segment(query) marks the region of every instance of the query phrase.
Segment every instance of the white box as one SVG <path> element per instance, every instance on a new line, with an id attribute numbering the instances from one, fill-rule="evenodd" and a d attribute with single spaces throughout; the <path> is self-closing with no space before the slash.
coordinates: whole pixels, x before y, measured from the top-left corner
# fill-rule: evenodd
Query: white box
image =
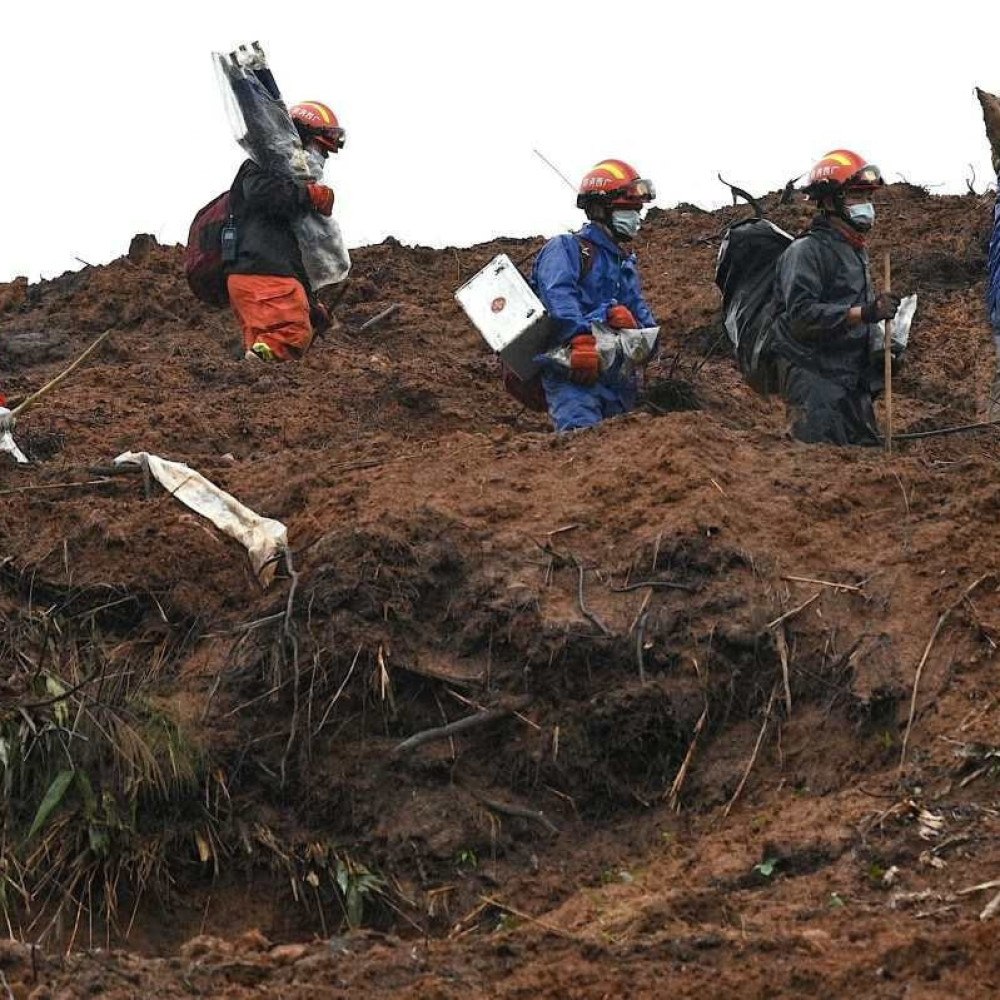
<path id="1" fill-rule="evenodd" d="M 544 307 L 527 282 L 506 254 L 500 254 L 456 291 L 455 297 L 487 343 L 522 380 L 529 380 L 539 369 L 532 359 L 549 348 L 550 322 Z"/>

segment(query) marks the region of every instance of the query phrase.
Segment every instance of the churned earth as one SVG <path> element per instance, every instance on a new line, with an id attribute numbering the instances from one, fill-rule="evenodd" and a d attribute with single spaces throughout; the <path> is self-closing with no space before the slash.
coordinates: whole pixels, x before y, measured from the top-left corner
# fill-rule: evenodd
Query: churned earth
<path id="1" fill-rule="evenodd" d="M 596 429 L 559 438 L 502 392 L 495 363 L 453 299 L 454 289 L 501 250 L 526 264 L 541 239 L 440 250 L 386 243 L 358 250 L 338 324 L 300 363 L 278 367 L 241 361 L 233 319 L 196 303 L 183 282 L 180 250 L 138 236 L 124 258 L 37 285 L 0 285 L 0 383 L 15 402 L 64 368 L 100 332 L 114 331 L 96 355 L 17 426 L 32 465 L 0 467 L 0 753 L 4 769 L 0 967 L 9 995 L 20 997 L 992 997 L 1000 987 L 992 902 L 1000 889 L 1000 701 L 996 680 L 1000 617 L 1000 442 L 994 429 L 899 442 L 893 452 L 803 446 L 787 439 L 782 406 L 743 387 L 722 334 L 712 268 L 721 232 L 746 206 L 709 213 L 682 206 L 652 213 L 637 242 L 647 293 L 663 327 L 661 359 L 649 370 L 646 406 Z M 882 195 L 872 261 L 891 251 L 893 288 L 921 296 L 906 370 L 895 382 L 895 429 L 912 432 L 979 421 L 994 363 L 982 302 L 992 196 L 937 197 L 902 183 Z M 263 591 L 240 548 L 141 476 L 113 474 L 111 460 L 127 449 L 187 462 L 258 512 L 286 523 L 293 557 Z M 805 206 L 775 207 L 768 214 L 789 230 L 806 224 Z M 396 303 L 391 316 L 362 331 L 362 324 Z"/>

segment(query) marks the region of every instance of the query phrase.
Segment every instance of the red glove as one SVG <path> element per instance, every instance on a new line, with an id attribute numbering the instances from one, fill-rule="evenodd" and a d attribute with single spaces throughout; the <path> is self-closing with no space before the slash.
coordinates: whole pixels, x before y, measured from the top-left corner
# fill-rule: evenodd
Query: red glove
<path id="1" fill-rule="evenodd" d="M 321 335 L 330 329 L 332 324 L 330 311 L 324 304 L 317 302 L 310 307 L 310 321 L 315 333 Z"/>
<path id="2" fill-rule="evenodd" d="M 331 216 L 334 202 L 334 193 L 332 189 L 324 185 L 316 183 L 309 183 L 306 188 L 312 208 L 321 215 L 326 216 Z"/>
<path id="3" fill-rule="evenodd" d="M 614 329 L 640 329 L 639 325 L 632 313 L 625 305 L 617 304 L 610 307 L 607 312 L 606 320 L 608 325 Z"/>
<path id="4" fill-rule="evenodd" d="M 596 340 L 593 334 L 579 334 L 570 340 L 570 363 L 571 367 L 570 380 L 576 383 L 586 385 L 592 385 L 597 381 L 600 370 L 599 357 Z"/>

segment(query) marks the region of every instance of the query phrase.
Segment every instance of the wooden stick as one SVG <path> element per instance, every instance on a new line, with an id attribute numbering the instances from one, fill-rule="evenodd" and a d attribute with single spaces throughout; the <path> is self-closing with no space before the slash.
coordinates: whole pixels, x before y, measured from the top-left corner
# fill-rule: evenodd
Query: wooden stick
<path id="1" fill-rule="evenodd" d="M 394 303 L 365 322 L 357 329 L 358 333 L 366 332 L 391 317 L 400 307 L 399 303 Z"/>
<path id="2" fill-rule="evenodd" d="M 541 826 L 552 835 L 558 835 L 559 831 L 558 827 L 545 816 L 543 812 L 518 805 L 505 803 L 491 799 L 470 789 L 470 794 L 487 808 L 494 812 L 516 818 L 524 819 L 535 823 Z"/>
<path id="3" fill-rule="evenodd" d="M 986 921 L 994 917 L 1000 910 L 1000 893 L 997 893 L 991 900 L 980 914 L 979 921 Z"/>
<path id="4" fill-rule="evenodd" d="M 784 624 L 775 631 L 776 644 L 782 668 L 783 681 L 786 705 L 787 717 L 790 718 L 792 713 L 792 701 L 790 688 L 789 655 Z"/>
<path id="5" fill-rule="evenodd" d="M 587 939 L 580 937 L 510 906 L 492 897 L 481 896 L 480 899 L 487 904 L 509 913 L 517 918 L 537 926 L 546 931 L 567 940 L 578 943 L 587 941 Z"/>
<path id="6" fill-rule="evenodd" d="M 393 751 L 393 755 L 398 756 L 408 753 L 429 742 L 446 739 L 461 732 L 497 721 L 514 713 L 515 706 L 510 705 L 497 708 L 484 710 L 443 726 L 422 731 L 417 733 L 398 744 Z M 527 699 L 523 699 L 516 707 L 523 707 L 527 703 Z"/>
<path id="7" fill-rule="evenodd" d="M 107 485 L 112 484 L 112 480 L 108 479 L 101 479 L 82 482 L 69 482 L 56 484 L 38 485 L 13 488 L 5 490 L 0 490 L 0 496 L 8 495 L 12 494 L 85 487 L 99 485 Z"/>
<path id="8" fill-rule="evenodd" d="M 923 670 L 936 639 L 953 611 L 967 599 L 970 594 L 986 580 L 994 576 L 991 572 L 980 577 L 969 586 L 956 601 L 942 612 L 928 641 L 921 659 L 916 669 L 907 724 L 902 745 L 898 773 L 901 778 L 904 768 L 910 735 L 915 716 L 916 706 L 920 682 Z"/>
<path id="9" fill-rule="evenodd" d="M 809 606 L 821 596 L 821 592 L 816 592 L 813 596 L 801 604 L 787 612 L 766 625 L 768 629 L 773 629 L 787 620 L 796 615 Z"/>
<path id="10" fill-rule="evenodd" d="M 679 812 L 679 797 L 688 772 L 694 757 L 700 735 L 708 719 L 709 709 L 707 699 L 705 706 L 694 728 L 693 737 L 681 766 L 676 775 L 667 796 L 669 808 L 675 812 Z"/>
<path id="11" fill-rule="evenodd" d="M 863 587 L 855 585 L 850 585 L 842 583 L 820 579 L 789 575 L 781 576 L 781 580 L 786 581 L 808 583 L 835 589 L 862 593 Z"/>
<path id="12" fill-rule="evenodd" d="M 767 706 L 763 723 L 759 732 L 755 746 L 738 787 L 724 809 L 723 817 L 727 819 L 733 806 L 738 799 L 744 788 L 758 756 L 771 716 L 771 712 L 777 691 L 777 684 L 772 689 Z"/>
<path id="13" fill-rule="evenodd" d="M 30 395 L 11 412 L 15 418 L 32 406 L 53 390 L 62 382 L 85 360 L 95 351 L 112 332 L 110 328 L 103 333 L 66 369 L 34 393 Z"/>
<path id="14" fill-rule="evenodd" d="M 892 320 L 886 319 L 884 325 L 884 389 L 885 411 L 885 452 L 888 457 L 892 452 L 893 409 L 892 390 L 892 357 L 891 346 Z M 884 255 L 884 292 L 891 293 L 891 261 L 890 254 L 887 249 Z"/>

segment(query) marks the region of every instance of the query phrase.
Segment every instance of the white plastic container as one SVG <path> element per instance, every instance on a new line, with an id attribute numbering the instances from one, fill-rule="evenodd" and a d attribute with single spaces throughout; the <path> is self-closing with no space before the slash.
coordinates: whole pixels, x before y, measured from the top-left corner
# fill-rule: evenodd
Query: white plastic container
<path id="1" fill-rule="evenodd" d="M 550 321 L 544 307 L 508 256 L 502 253 L 457 290 L 455 297 L 487 343 L 522 380 L 529 380 L 539 369 L 532 359 L 549 348 Z"/>

